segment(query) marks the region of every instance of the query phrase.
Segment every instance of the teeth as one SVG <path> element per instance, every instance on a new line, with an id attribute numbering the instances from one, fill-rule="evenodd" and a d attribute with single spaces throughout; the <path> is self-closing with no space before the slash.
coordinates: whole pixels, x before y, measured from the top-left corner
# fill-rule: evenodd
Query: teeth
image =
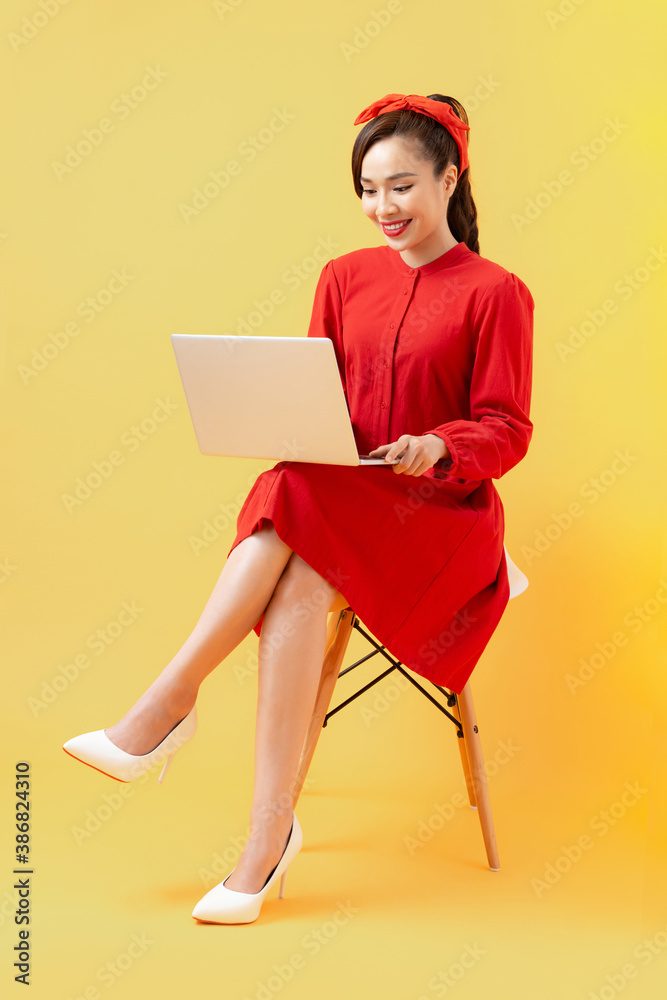
<path id="1" fill-rule="evenodd" d="M 393 224 L 389 224 L 391 225 L 385 224 L 384 227 L 386 229 L 397 229 L 402 227 L 407 224 L 407 222 L 411 220 L 406 220 L 404 221 L 399 223 Z"/>

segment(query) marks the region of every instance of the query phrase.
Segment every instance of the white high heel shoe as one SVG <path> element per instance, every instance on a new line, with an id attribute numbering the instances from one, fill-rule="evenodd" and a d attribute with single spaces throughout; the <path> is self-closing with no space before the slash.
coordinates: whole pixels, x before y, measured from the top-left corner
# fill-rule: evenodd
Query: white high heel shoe
<path id="1" fill-rule="evenodd" d="M 125 752 L 110 741 L 103 729 L 77 736 L 67 741 L 63 746 L 66 753 L 101 772 L 122 782 L 129 782 L 141 776 L 162 760 L 166 758 L 157 783 L 162 782 L 172 758 L 178 749 L 193 737 L 197 728 L 196 704 L 189 713 L 170 731 L 162 742 L 146 755 L 135 755 Z"/>
<path id="2" fill-rule="evenodd" d="M 226 924 L 231 923 L 248 923 L 254 921 L 259 916 L 263 902 L 274 883 L 280 878 L 279 898 L 283 898 L 284 888 L 287 870 L 291 861 L 300 850 L 303 842 L 302 830 L 294 811 L 292 828 L 283 854 L 261 890 L 253 894 L 232 890 L 226 887 L 224 883 L 232 873 L 227 876 L 224 881 L 211 889 L 196 905 L 191 915 L 200 921 Z"/>

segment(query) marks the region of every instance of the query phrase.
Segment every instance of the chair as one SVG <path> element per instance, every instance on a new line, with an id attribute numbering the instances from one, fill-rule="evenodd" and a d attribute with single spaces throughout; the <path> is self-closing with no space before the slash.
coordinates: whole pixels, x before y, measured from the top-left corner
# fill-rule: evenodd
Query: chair
<path id="1" fill-rule="evenodd" d="M 479 731 L 469 681 L 459 695 L 429 681 L 446 699 L 447 709 L 437 700 L 392 656 L 361 626 L 355 612 L 349 607 L 329 615 L 323 667 L 313 712 L 305 738 L 295 785 L 295 808 L 306 777 L 320 733 L 331 717 L 393 671 L 397 670 L 429 699 L 456 727 L 462 764 L 471 808 L 478 810 L 490 871 L 499 871 L 499 860 Z M 382 654 L 392 665 L 331 710 L 327 711 L 337 679 L 378 653 Z M 344 669 L 340 670 L 353 628 L 356 628 L 375 649 Z M 519 595 L 527 588 L 529 582 L 526 576 L 515 564 L 504 547 L 510 590 L 510 599 Z"/>

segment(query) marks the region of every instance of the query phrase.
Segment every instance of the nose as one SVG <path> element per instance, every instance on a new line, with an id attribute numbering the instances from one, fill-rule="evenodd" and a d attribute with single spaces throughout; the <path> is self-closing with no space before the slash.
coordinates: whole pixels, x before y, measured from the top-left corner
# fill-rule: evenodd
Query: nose
<path id="1" fill-rule="evenodd" d="M 395 206 L 392 199 L 392 195 L 391 191 L 385 192 L 379 191 L 377 214 L 382 219 L 388 219 L 394 212 Z"/>

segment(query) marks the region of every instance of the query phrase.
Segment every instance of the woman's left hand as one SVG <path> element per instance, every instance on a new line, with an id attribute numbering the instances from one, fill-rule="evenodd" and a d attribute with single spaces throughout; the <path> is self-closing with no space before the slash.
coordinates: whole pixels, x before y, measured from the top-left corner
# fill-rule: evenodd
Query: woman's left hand
<path id="1" fill-rule="evenodd" d="M 449 456 L 449 450 L 443 440 L 435 434 L 429 434 L 418 436 L 403 434 L 394 442 L 380 446 L 369 452 L 370 457 L 384 457 L 386 461 L 390 461 L 394 458 L 400 457 L 400 461 L 392 466 L 393 472 L 419 476 L 432 467 L 441 459 Z"/>

